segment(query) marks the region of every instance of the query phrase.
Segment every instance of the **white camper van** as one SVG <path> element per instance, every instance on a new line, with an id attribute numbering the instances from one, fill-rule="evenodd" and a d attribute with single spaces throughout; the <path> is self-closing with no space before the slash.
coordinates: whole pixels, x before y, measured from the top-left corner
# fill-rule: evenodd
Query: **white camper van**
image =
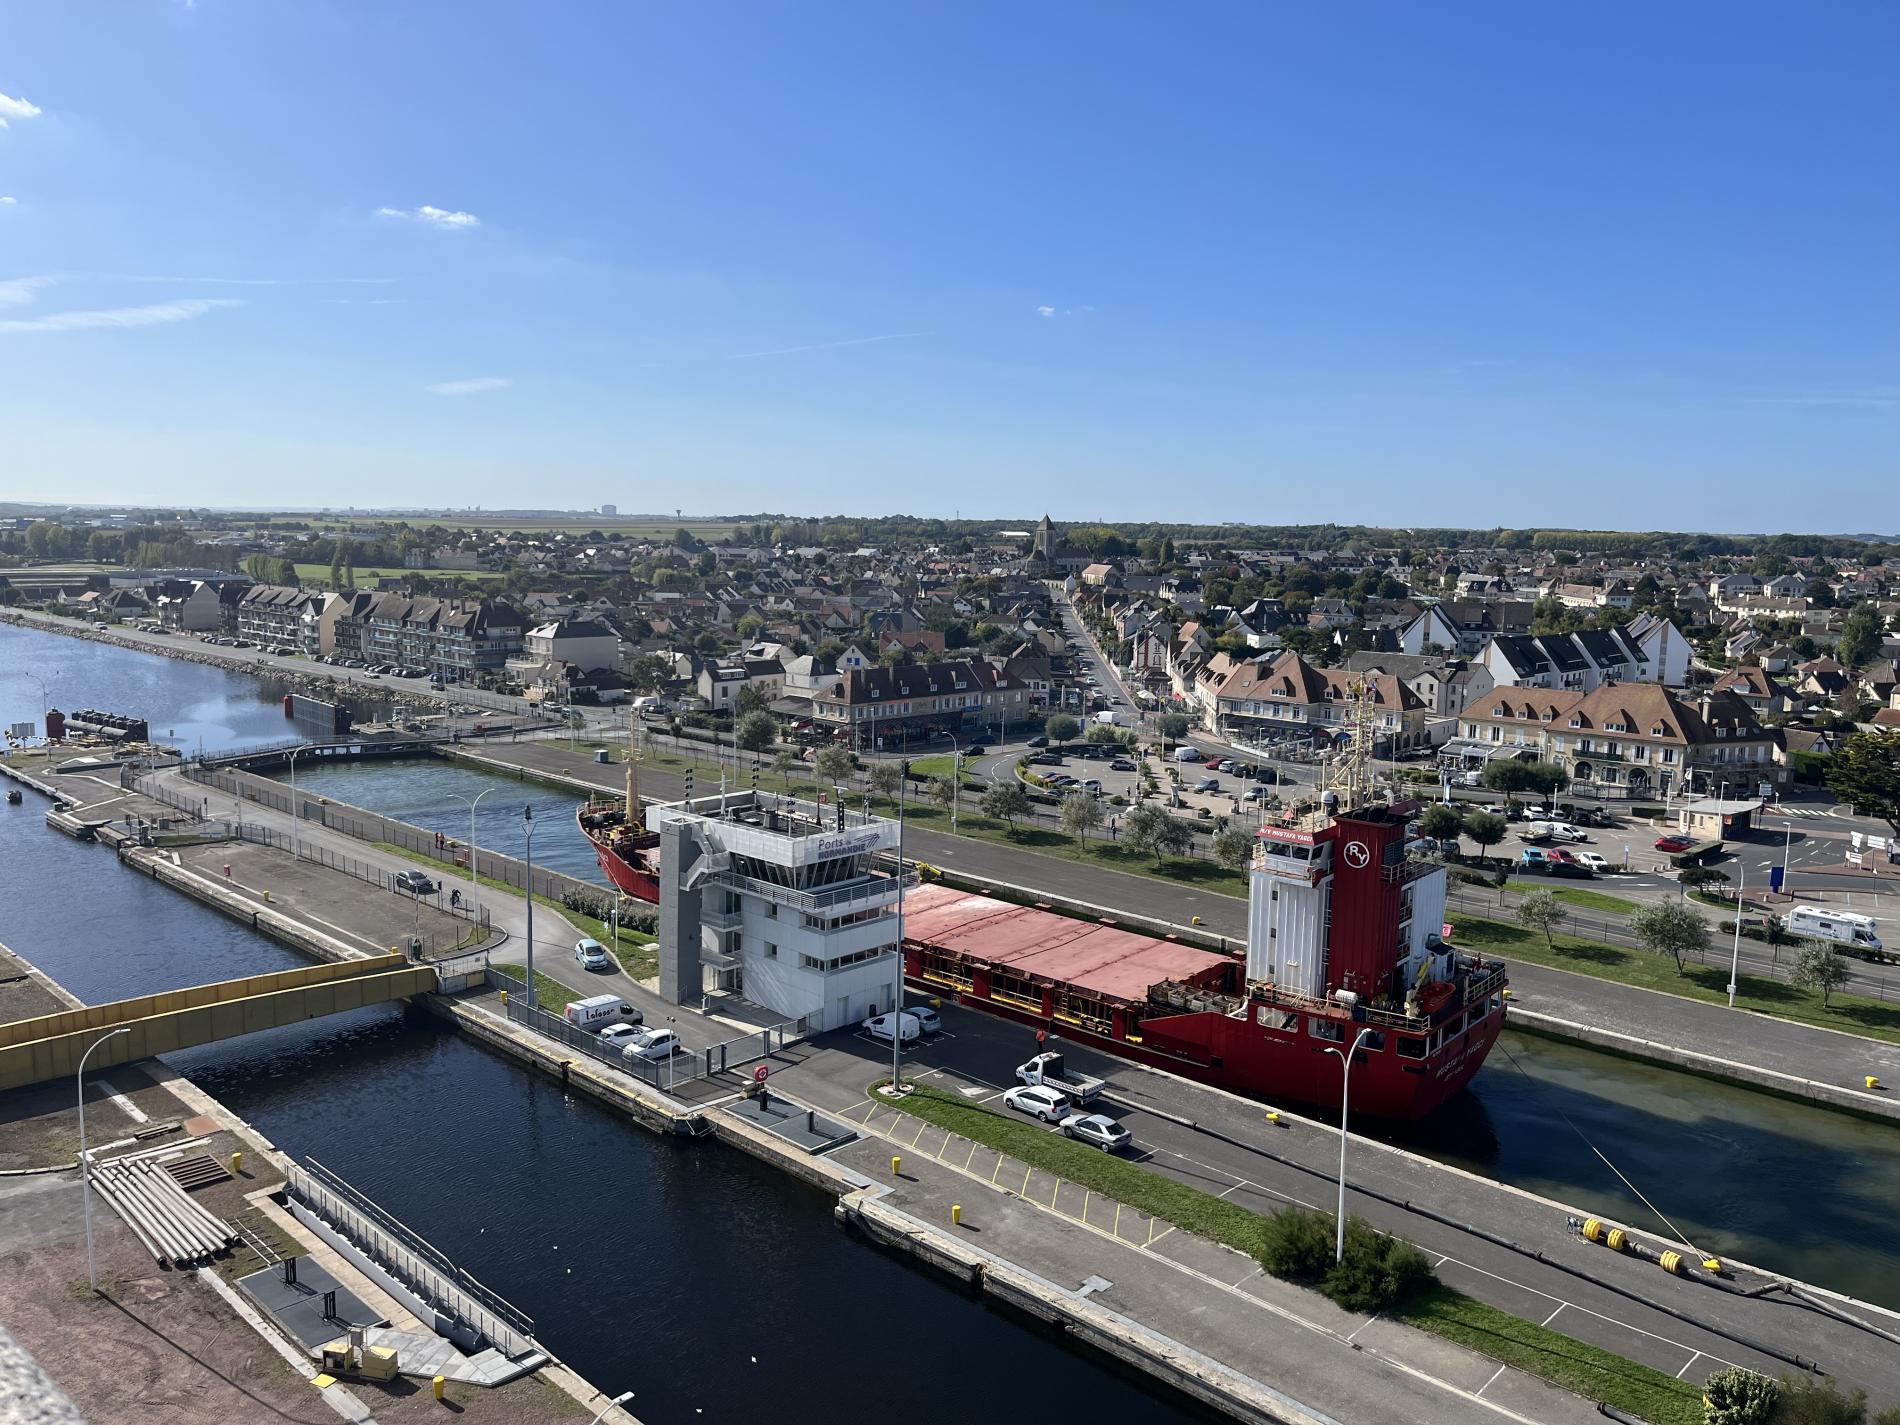
<path id="1" fill-rule="evenodd" d="M 1805 906 L 1791 912 L 1787 920 L 1787 930 L 1797 937 L 1827 941 L 1845 946 L 1855 950 L 1879 952 L 1883 949 L 1873 917 L 1863 914 Z"/>

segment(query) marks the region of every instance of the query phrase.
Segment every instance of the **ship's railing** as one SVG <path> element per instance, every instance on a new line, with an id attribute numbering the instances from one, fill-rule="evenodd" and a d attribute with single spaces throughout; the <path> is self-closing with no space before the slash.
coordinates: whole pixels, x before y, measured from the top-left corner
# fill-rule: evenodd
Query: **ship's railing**
<path id="1" fill-rule="evenodd" d="M 1336 1016 L 1349 1011 L 1355 1019 L 1368 1023 L 1415 1033 L 1427 1033 L 1431 1024 L 1429 1017 L 1407 1015 L 1402 1012 L 1379 1008 L 1363 1002 L 1350 1006 L 1331 998 L 1306 994 L 1263 983 L 1256 983 L 1251 987 L 1253 1000 L 1291 1009 L 1317 1011 Z"/>
<path id="2" fill-rule="evenodd" d="M 1506 982 L 1508 973 L 1507 967 L 1501 963 L 1495 963 L 1484 975 L 1468 979 L 1464 997 L 1464 1004 L 1470 1005 L 1502 989 Z"/>

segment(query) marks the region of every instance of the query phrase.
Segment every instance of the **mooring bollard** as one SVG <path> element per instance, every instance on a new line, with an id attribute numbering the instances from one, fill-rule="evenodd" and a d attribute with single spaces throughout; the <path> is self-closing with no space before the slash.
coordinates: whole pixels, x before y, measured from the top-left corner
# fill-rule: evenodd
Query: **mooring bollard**
<path id="1" fill-rule="evenodd" d="M 952 1204 L 951 1209 L 951 1218 L 953 1225 L 961 1225 L 962 1208 L 960 1204 Z"/>
<path id="2" fill-rule="evenodd" d="M 891 1172 L 893 1176 L 901 1176 L 901 1157 L 894 1155 L 891 1159 Z"/>
<path id="3" fill-rule="evenodd" d="M 508 1000 L 508 991 L 503 989 L 500 993 L 501 1003 L 505 1010 Z"/>
<path id="4" fill-rule="evenodd" d="M 234 1151 L 231 1156 L 230 1163 L 230 1172 L 234 1177 L 239 1175 L 241 1170 L 242 1155 L 242 1151 Z"/>
<path id="5" fill-rule="evenodd" d="M 432 1380 L 433 1397 L 438 1402 L 444 1402 L 446 1377 L 437 1374 Z"/>

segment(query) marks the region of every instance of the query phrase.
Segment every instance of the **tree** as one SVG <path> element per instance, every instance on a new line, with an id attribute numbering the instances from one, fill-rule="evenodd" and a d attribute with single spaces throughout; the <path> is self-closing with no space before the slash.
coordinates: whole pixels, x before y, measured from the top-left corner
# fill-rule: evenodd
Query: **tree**
<path id="1" fill-rule="evenodd" d="M 1132 810 L 1126 819 L 1123 838 L 1132 850 L 1140 854 L 1152 854 L 1158 867 L 1165 854 L 1184 852 L 1192 845 L 1192 835 L 1187 826 L 1173 817 L 1161 806 L 1146 803 Z"/>
<path id="2" fill-rule="evenodd" d="M 1900 834 L 1900 731 L 1883 729 L 1852 734 L 1828 761 L 1826 776 L 1829 788 L 1860 811 L 1881 817 L 1896 834 Z"/>
<path id="3" fill-rule="evenodd" d="M 1475 811 L 1463 819 L 1461 833 L 1481 847 L 1480 857 L 1482 862 L 1489 847 L 1502 841 L 1508 829 L 1508 823 L 1504 817 L 1489 811 Z"/>
<path id="4" fill-rule="evenodd" d="M 1213 837 L 1210 848 L 1215 861 L 1232 870 L 1242 870 L 1251 862 L 1255 838 L 1236 828 L 1225 828 Z"/>
<path id="5" fill-rule="evenodd" d="M 637 657 L 627 668 L 625 674 L 628 684 L 639 694 L 650 695 L 670 679 L 673 671 L 671 662 L 663 656 L 649 653 Z"/>
<path id="6" fill-rule="evenodd" d="M 1109 745 L 1107 744 L 1122 745 L 1124 729 L 1111 724 L 1092 722 L 1088 727 L 1084 736 L 1085 743 L 1092 746 Z"/>
<path id="7" fill-rule="evenodd" d="M 1554 948 L 1554 932 L 1568 917 L 1568 909 L 1550 890 L 1538 890 L 1524 894 L 1518 908 L 1518 921 L 1529 929 L 1542 931 L 1546 936 L 1547 948 Z"/>
<path id="8" fill-rule="evenodd" d="M 1800 987 L 1820 990 L 1824 1009 L 1828 1007 L 1832 993 L 1846 984 L 1850 973 L 1846 962 L 1832 944 L 1818 941 L 1810 941 L 1803 944 L 1796 959 L 1791 976 L 1793 983 Z"/>
<path id="9" fill-rule="evenodd" d="M 749 683 L 740 689 L 736 699 L 735 710 L 736 715 L 743 717 L 749 714 L 768 711 L 771 698 L 761 685 Z"/>
<path id="10" fill-rule="evenodd" d="M 1063 831 L 1079 840 L 1086 840 L 1089 831 L 1100 827 L 1104 819 L 1104 812 L 1101 804 L 1091 792 L 1079 791 L 1071 793 L 1063 799 L 1060 809 L 1060 820 Z"/>
<path id="11" fill-rule="evenodd" d="M 957 788 L 955 780 L 951 777 L 939 777 L 931 780 L 927 790 L 928 797 L 940 809 L 947 811 L 957 802 Z"/>
<path id="12" fill-rule="evenodd" d="M 1004 820 L 1013 833 L 1016 817 L 1029 814 L 1031 807 L 1029 799 L 1021 784 L 1012 781 L 995 783 L 984 793 L 980 807 L 986 816 Z"/>
<path id="13" fill-rule="evenodd" d="M 1066 743 L 1079 735 L 1081 728 L 1079 721 L 1074 717 L 1067 714 L 1058 713 L 1051 716 L 1046 720 L 1044 730 L 1049 739 L 1056 743 Z"/>
<path id="14" fill-rule="evenodd" d="M 1553 763 L 1539 760 L 1524 764 L 1528 788 L 1545 797 L 1557 796 L 1568 787 L 1570 779 L 1568 772 Z"/>
<path id="15" fill-rule="evenodd" d="M 880 762 L 872 766 L 867 775 L 867 783 L 873 794 L 888 799 L 896 799 L 903 782 L 902 772 L 899 764 L 891 762 Z"/>
<path id="16" fill-rule="evenodd" d="M 1731 878 L 1725 872 L 1717 868 L 1702 866 L 1693 866 L 1682 869 L 1677 875 L 1678 883 L 1688 890 L 1709 894 L 1711 887 L 1727 884 Z"/>
<path id="17" fill-rule="evenodd" d="M 742 749 L 756 753 L 764 751 L 778 740 L 778 724 L 771 714 L 762 710 L 755 710 L 747 713 L 738 720 L 735 731 L 737 745 Z"/>
<path id="18" fill-rule="evenodd" d="M 852 756 L 844 747 L 834 744 L 819 751 L 814 760 L 814 770 L 821 784 L 835 787 L 847 784 L 854 769 Z"/>
<path id="19" fill-rule="evenodd" d="M 1852 609 L 1843 620 L 1837 651 L 1842 662 L 1853 668 L 1860 668 L 1873 661 L 1879 654 L 1882 642 L 1883 626 L 1878 610 L 1871 602 L 1864 602 Z"/>
<path id="20" fill-rule="evenodd" d="M 1441 840 L 1455 841 L 1463 829 L 1463 815 L 1457 806 L 1444 803 L 1436 803 L 1425 810 L 1420 819 L 1419 828 L 1423 835 Z"/>
<path id="21" fill-rule="evenodd" d="M 1706 953 L 1710 938 L 1709 922 L 1689 904 L 1681 900 L 1668 900 L 1643 905 L 1629 915 L 1628 926 L 1646 951 L 1672 956 L 1679 974 L 1683 968 L 1683 956 L 1692 952 L 1699 958 Z"/>
<path id="22" fill-rule="evenodd" d="M 799 760 L 789 748 L 780 748 L 773 758 L 773 771 L 788 784 L 792 781 L 792 773 L 800 765 Z"/>
<path id="23" fill-rule="evenodd" d="M 1514 758 L 1495 759 L 1486 765 L 1481 775 L 1482 785 L 1489 790 L 1504 793 L 1509 801 L 1514 793 L 1530 790 L 1532 785 L 1529 763 Z"/>
<path id="24" fill-rule="evenodd" d="M 739 619 L 736 625 L 736 631 L 741 638 L 749 641 L 755 638 L 765 624 L 764 618 L 756 612 L 748 612 Z"/>
<path id="25" fill-rule="evenodd" d="M 1705 1407 L 1705 1425 L 1769 1425 L 1781 1395 L 1780 1383 L 1773 1378 L 1741 1367 L 1729 1367 L 1709 1375 L 1704 1387 Z"/>
<path id="26" fill-rule="evenodd" d="M 1185 713 L 1171 712 L 1162 715 L 1158 721 L 1158 729 L 1163 737 L 1171 741 L 1178 741 L 1186 736 L 1191 725 L 1190 719 Z"/>

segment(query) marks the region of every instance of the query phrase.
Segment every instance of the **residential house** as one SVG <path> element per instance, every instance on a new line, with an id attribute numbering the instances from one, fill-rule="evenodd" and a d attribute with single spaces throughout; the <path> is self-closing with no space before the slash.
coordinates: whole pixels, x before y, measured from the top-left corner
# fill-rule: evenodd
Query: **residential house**
<path id="1" fill-rule="evenodd" d="M 1427 745 L 1426 703 L 1393 673 L 1321 668 L 1309 663 L 1296 652 L 1288 651 L 1273 659 L 1238 662 L 1223 654 L 1211 659 L 1203 676 L 1204 723 L 1217 734 L 1263 739 L 1291 736 L 1324 744 L 1348 737 L 1361 700 L 1369 701 L 1377 756 Z"/>
<path id="2" fill-rule="evenodd" d="M 1003 725 L 1026 718 L 1031 708 L 1028 687 L 984 661 L 954 661 L 935 664 L 906 664 L 862 668 L 846 672 L 813 694 L 812 711 L 816 723 L 850 731 L 855 743 L 875 746 L 878 739 L 899 736 L 909 738 L 960 732 L 974 725 Z"/>
<path id="3" fill-rule="evenodd" d="M 1592 689 L 1607 681 L 1651 681 L 1655 671 L 1642 647 L 1619 626 L 1606 629 L 1589 629 L 1570 634 L 1494 637 L 1484 646 L 1477 660 L 1491 675 L 1495 686 Z"/>

